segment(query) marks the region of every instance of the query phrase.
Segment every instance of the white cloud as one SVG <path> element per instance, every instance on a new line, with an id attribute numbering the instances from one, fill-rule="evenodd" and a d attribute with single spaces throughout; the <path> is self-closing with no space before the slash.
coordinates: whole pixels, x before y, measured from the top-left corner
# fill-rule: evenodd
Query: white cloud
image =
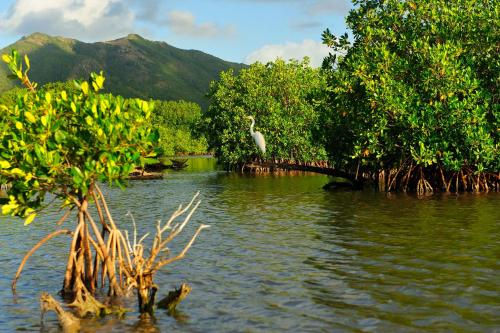
<path id="1" fill-rule="evenodd" d="M 123 36 L 133 31 L 145 29 L 140 23 L 149 23 L 163 25 L 171 29 L 174 33 L 186 36 L 206 38 L 232 36 L 236 30 L 234 26 L 221 26 L 211 22 L 197 23 L 195 17 L 191 12 L 174 10 L 169 12 L 165 16 L 161 17 L 162 4 L 161 0 L 15 0 L 7 13 L 0 13 L 0 33 L 7 34 L 30 34 L 34 32 L 41 32 L 53 35 L 61 35 L 89 41 L 112 39 Z"/>
<path id="2" fill-rule="evenodd" d="M 284 44 L 280 44 L 266 45 L 247 56 L 245 62 L 248 64 L 258 61 L 264 63 L 271 61 L 275 61 L 278 57 L 286 60 L 293 59 L 301 60 L 306 56 L 310 58 L 311 67 L 320 67 L 324 58 L 328 55 L 331 50 L 330 48 L 320 42 L 308 39 L 306 39 L 300 43 L 288 42 Z"/>
<path id="3" fill-rule="evenodd" d="M 116 0 L 22 0 L 16 0 L 4 17 L 0 17 L 0 29 L 6 32 L 17 34 L 27 34 L 38 31 L 50 34 L 69 36 L 86 40 L 93 40 L 97 37 L 105 39 L 114 38 L 125 34 L 131 31 L 134 25 L 135 15 L 127 5 L 128 1 Z"/>
<path id="4" fill-rule="evenodd" d="M 233 35 L 235 32 L 235 28 L 231 26 L 222 27 L 212 22 L 196 23 L 196 19 L 192 12 L 175 10 L 168 13 L 166 23 L 169 28 L 176 34 L 185 35 L 192 37 L 227 37 Z"/>

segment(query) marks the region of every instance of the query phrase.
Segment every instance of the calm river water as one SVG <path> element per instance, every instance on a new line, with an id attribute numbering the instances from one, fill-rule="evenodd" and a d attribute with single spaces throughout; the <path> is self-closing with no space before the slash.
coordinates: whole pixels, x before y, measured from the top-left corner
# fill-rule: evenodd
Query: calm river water
<path id="1" fill-rule="evenodd" d="M 156 220 L 166 218 L 180 203 L 188 201 L 197 190 L 201 191 L 202 203 L 173 251 L 182 247 L 200 223 L 210 224 L 211 228 L 203 231 L 185 259 L 165 268 L 156 278 L 162 296 L 182 282 L 188 282 L 194 290 L 181 304 L 175 317 L 158 310 L 155 318 L 149 321 L 139 320 L 137 311 L 129 313 L 124 320 L 110 318 L 85 320 L 83 332 L 450 332 L 500 332 L 500 194 L 447 196 L 443 195 L 422 199 L 409 195 L 387 195 L 369 190 L 358 192 L 325 192 L 320 187 L 329 181 L 327 176 L 310 174 L 257 176 L 233 174 L 217 170 L 213 159 L 190 159 L 188 170 L 169 172 L 165 180 L 132 182 L 126 191 L 115 189 L 107 190 L 115 220 L 130 231 L 131 221 L 125 214 L 130 210 L 139 222 L 140 233 L 154 231 Z M 27 228 L 20 220 L 0 217 L 0 332 L 58 332 L 58 325 L 54 313 L 47 314 L 41 326 L 38 299 L 40 292 L 47 291 L 55 296 L 61 285 L 70 238 L 66 236 L 58 236 L 31 257 L 19 282 L 16 296 L 11 293 L 10 284 L 22 257 L 39 240 L 54 229 L 59 215 L 54 208 Z M 126 306 L 137 309 L 134 298 L 122 300 Z"/>

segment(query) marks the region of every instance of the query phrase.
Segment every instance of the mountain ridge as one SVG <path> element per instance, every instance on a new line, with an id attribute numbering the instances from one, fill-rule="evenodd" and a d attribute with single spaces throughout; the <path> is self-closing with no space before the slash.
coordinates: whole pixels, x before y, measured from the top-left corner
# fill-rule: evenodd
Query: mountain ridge
<path id="1" fill-rule="evenodd" d="M 177 48 L 163 41 L 151 41 L 137 34 L 131 34 L 114 40 L 89 43 L 66 37 L 52 36 L 39 32 L 23 37 L 14 43 L 0 50 L 1 55 L 15 48 L 22 54 L 28 54 L 32 65 L 30 76 L 33 81 L 43 84 L 50 82 L 88 78 L 91 72 L 104 71 L 106 77 L 105 90 L 128 97 L 138 97 L 146 99 L 181 100 L 193 101 L 199 104 L 205 109 L 209 103 L 204 96 L 208 91 L 210 81 L 218 79 L 219 72 L 231 68 L 237 71 L 247 66 L 240 63 L 229 62 L 198 50 L 186 50 Z M 15 86 L 15 82 L 11 81 L 7 78 L 8 67 L 3 64 L 0 68 L 0 93 Z"/>

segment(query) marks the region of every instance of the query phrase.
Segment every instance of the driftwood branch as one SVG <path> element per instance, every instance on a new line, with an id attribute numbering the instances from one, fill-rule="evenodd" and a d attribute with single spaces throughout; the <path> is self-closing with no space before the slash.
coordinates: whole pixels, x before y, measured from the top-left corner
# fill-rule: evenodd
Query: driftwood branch
<path id="1" fill-rule="evenodd" d="M 185 283 L 182 283 L 180 287 L 179 288 L 169 292 L 167 296 L 162 299 L 157 303 L 157 307 L 162 309 L 166 309 L 170 312 L 174 312 L 176 308 L 177 305 L 189 294 L 191 290 L 191 287 Z"/>

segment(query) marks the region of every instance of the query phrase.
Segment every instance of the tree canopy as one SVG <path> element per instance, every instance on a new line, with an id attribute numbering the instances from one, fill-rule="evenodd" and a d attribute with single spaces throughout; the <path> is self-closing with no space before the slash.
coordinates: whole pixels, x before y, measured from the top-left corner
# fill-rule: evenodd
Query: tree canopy
<path id="1" fill-rule="evenodd" d="M 93 73 L 89 81 L 75 81 L 75 89 L 71 91 L 63 90 L 52 91 L 43 89 L 35 90 L 35 84 L 30 82 L 27 73 L 30 67 L 29 59 L 25 57 L 25 72 L 18 52 L 13 51 L 11 55 L 4 55 L 3 59 L 9 66 L 15 77 L 23 82 L 28 89 L 17 91 L 14 105 L 0 105 L 3 118 L 0 130 L 0 174 L 3 180 L 11 184 L 8 194 L 10 199 L 9 203 L 2 206 L 2 213 L 26 217 L 26 223 L 31 222 L 42 205 L 47 193 L 51 193 L 69 205 L 74 205 L 84 197 L 91 186 L 97 181 L 107 181 L 122 185 L 125 177 L 151 152 L 158 135 L 149 126 L 153 103 L 137 99 L 127 99 L 109 94 L 99 94 L 105 79 L 102 75 Z"/>
<path id="2" fill-rule="evenodd" d="M 351 46 L 346 36 L 338 38 L 326 30 L 322 40 L 342 56 L 331 55 L 325 62 L 329 88 L 329 120 L 326 131 L 330 138 L 329 151 L 337 167 L 354 168 L 358 162 L 366 172 L 394 169 L 401 175 L 422 167 L 430 183 L 449 190 L 453 176 L 462 189 L 485 186 L 489 183 L 468 178 L 500 171 L 500 117 L 499 96 L 500 72 L 499 45 L 500 35 L 500 2 L 491 0 L 429 1 L 365 1 L 354 1 L 355 7 L 347 18 L 348 27 L 352 30 L 354 39 Z"/>

